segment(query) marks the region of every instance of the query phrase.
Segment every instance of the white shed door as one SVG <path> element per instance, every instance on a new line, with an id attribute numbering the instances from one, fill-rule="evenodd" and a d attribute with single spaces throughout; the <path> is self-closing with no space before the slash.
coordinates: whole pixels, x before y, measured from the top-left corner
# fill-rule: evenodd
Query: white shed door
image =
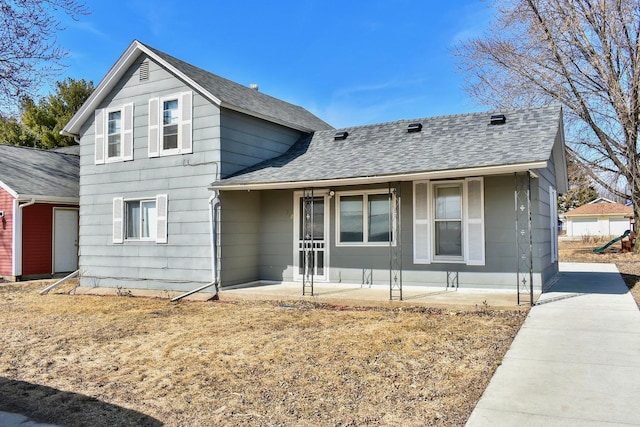
<path id="1" fill-rule="evenodd" d="M 71 272 L 77 270 L 78 266 L 78 209 L 54 208 L 54 250 L 53 254 L 54 262 L 54 273 Z"/>
<path id="2" fill-rule="evenodd" d="M 601 235 L 598 224 L 597 218 L 577 218 L 572 220 L 572 236 L 596 236 Z"/>
<path id="3" fill-rule="evenodd" d="M 630 220 L 627 218 L 609 218 L 609 231 L 610 235 L 615 236 L 622 235 L 625 231 L 630 229 Z"/>

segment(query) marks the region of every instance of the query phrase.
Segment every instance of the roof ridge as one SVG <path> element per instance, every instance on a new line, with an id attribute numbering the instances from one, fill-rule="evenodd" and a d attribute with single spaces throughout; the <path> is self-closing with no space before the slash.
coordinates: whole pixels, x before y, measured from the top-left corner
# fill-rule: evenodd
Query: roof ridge
<path id="1" fill-rule="evenodd" d="M 382 126 L 397 124 L 408 122 L 415 122 L 432 120 L 437 119 L 448 119 L 458 117 L 467 117 L 502 113 L 501 114 L 513 113 L 517 112 L 557 108 L 561 108 L 561 104 L 548 104 L 543 106 L 527 108 L 526 107 L 498 110 L 500 109 L 477 112 L 465 113 L 447 114 L 406 119 L 401 119 L 383 122 L 337 128 L 333 130 L 328 130 L 316 131 L 319 132 L 330 132 L 354 129 L 359 129 L 371 127 Z"/>

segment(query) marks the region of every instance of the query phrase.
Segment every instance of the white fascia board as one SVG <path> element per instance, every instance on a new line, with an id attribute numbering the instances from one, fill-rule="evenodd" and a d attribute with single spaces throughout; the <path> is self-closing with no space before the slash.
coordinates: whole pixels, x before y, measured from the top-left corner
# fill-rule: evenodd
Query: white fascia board
<path id="1" fill-rule="evenodd" d="M 14 198 L 18 198 L 19 196 L 17 192 L 16 192 L 10 187 L 2 181 L 0 181 L 0 187 Z"/>
<path id="2" fill-rule="evenodd" d="M 67 136 L 79 136 L 80 128 L 85 121 L 88 120 L 103 99 L 118 83 L 126 71 L 136 60 L 141 53 L 145 54 L 168 69 L 189 85 L 219 106 L 221 101 L 205 90 L 198 84 L 187 77 L 135 39 L 131 44 L 100 82 L 92 94 L 83 105 L 62 130 L 60 133 Z"/>
<path id="3" fill-rule="evenodd" d="M 387 183 L 391 181 L 414 181 L 469 177 L 474 176 L 480 176 L 499 175 L 513 173 L 530 171 L 534 169 L 542 169 L 548 166 L 548 161 L 541 161 L 512 165 L 508 165 L 460 169 L 426 172 L 347 178 L 310 181 L 297 181 L 283 182 L 217 185 L 214 183 L 208 187 L 212 190 L 228 191 L 257 190 L 294 189 L 319 187 L 346 186 L 372 184 Z"/>
<path id="4" fill-rule="evenodd" d="M 79 198 L 65 197 L 58 197 L 42 195 L 20 195 L 16 198 L 18 202 L 28 202 L 34 199 L 36 203 L 54 203 L 58 204 L 79 205 Z"/>

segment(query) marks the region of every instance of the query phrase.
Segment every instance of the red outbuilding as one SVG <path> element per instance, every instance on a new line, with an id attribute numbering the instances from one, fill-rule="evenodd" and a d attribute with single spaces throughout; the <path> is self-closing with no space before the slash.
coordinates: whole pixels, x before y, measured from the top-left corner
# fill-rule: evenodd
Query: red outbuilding
<path id="1" fill-rule="evenodd" d="M 58 150 L 44 150 L 0 144 L 0 277 L 10 280 L 50 277 L 55 274 L 76 271 L 78 264 L 79 155 L 77 146 Z"/>

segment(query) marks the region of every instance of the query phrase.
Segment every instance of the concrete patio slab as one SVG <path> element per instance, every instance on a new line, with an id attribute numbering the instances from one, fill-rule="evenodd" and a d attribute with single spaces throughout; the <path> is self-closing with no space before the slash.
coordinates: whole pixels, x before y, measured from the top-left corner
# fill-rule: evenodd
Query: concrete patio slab
<path id="1" fill-rule="evenodd" d="M 640 312 L 613 264 L 578 264 L 561 264 L 560 278 L 551 290 L 541 296 L 536 306 L 532 308 L 526 320 L 469 419 L 466 426 L 543 426 L 640 425 L 640 416 L 635 401 L 640 393 Z"/>

